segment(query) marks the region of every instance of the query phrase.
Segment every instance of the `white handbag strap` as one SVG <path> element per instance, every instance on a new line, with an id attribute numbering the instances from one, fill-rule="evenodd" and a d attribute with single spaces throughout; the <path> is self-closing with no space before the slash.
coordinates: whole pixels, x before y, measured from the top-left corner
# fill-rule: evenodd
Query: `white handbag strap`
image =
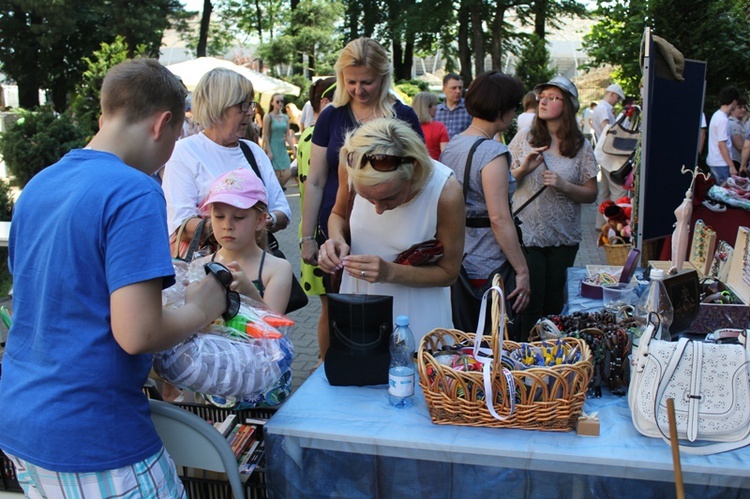
<path id="1" fill-rule="evenodd" d="M 686 338 L 680 338 L 667 366 L 659 382 L 654 404 L 654 419 L 664 441 L 671 444 L 671 441 L 658 425 L 658 412 L 663 395 L 681 360 L 688 344 L 693 343 L 693 362 L 688 407 L 688 427 L 687 432 L 688 440 L 692 442 L 697 439 L 698 427 L 698 414 L 700 406 L 700 385 L 702 373 L 702 364 L 703 346 L 701 342 L 694 342 Z M 747 436 L 736 442 L 725 442 L 703 445 L 679 445 L 679 450 L 687 454 L 702 455 L 725 452 L 743 447 L 750 444 L 750 431 Z M 644 339 L 650 339 L 650 335 L 644 334 Z M 746 345 L 746 356 L 750 350 Z"/>
<path id="2" fill-rule="evenodd" d="M 483 377 L 485 397 L 485 403 L 490 413 L 494 418 L 502 421 L 508 419 L 513 413 L 515 409 L 515 382 L 510 370 L 503 368 L 502 370 L 508 389 L 510 408 L 508 416 L 504 417 L 497 413 L 494 407 L 495 395 L 493 391 L 492 380 L 492 366 L 494 353 L 491 348 L 481 348 L 484 327 L 486 315 L 487 303 L 490 292 L 494 290 L 499 293 L 499 300 L 501 311 L 499 324 L 505 324 L 505 300 L 503 290 L 497 286 L 492 286 L 483 294 L 481 302 L 477 328 L 474 341 L 473 350 L 473 357 L 483 365 Z M 502 347 L 503 337 L 502 333 L 498 331 L 499 351 L 501 356 L 503 351 Z"/>

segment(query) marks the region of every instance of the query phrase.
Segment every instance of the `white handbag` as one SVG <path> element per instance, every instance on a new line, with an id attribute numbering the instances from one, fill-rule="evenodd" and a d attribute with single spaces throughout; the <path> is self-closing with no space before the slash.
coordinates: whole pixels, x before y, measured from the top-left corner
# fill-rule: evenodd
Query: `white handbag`
<path id="1" fill-rule="evenodd" d="M 661 438 L 668 442 L 669 427 L 666 403 L 669 398 L 674 399 L 678 439 L 689 442 L 680 446 L 680 451 L 690 454 L 711 454 L 736 449 L 750 444 L 750 372 L 749 368 L 750 344 L 745 335 L 745 345 L 705 343 L 682 338 L 677 343 L 651 339 L 656 327 L 650 323 L 641 339 L 635 358 L 628 399 L 635 428 L 645 436 Z"/>

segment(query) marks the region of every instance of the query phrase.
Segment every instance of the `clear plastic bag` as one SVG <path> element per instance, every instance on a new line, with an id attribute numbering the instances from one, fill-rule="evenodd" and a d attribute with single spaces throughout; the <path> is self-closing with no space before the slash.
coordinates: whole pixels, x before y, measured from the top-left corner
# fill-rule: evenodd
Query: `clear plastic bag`
<path id="1" fill-rule="evenodd" d="M 178 387 L 209 395 L 212 399 L 239 403 L 244 406 L 260 406 L 275 405 L 283 401 L 291 393 L 291 367 L 294 351 L 287 332 L 294 322 L 276 313 L 243 295 L 239 315 L 226 324 L 221 318 L 171 349 L 159 353 L 154 356 L 154 369 L 159 376 Z M 206 277 L 201 263 L 188 264 L 175 261 L 176 285 L 163 291 L 162 298 L 164 308 L 177 308 L 184 304 L 185 289 L 188 283 Z"/>

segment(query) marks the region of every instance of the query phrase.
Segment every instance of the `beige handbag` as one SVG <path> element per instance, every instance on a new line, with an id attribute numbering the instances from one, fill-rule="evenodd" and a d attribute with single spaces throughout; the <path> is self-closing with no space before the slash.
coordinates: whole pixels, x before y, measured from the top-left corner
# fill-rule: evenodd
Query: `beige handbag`
<path id="1" fill-rule="evenodd" d="M 624 115 L 611 126 L 606 126 L 597 141 L 595 149 L 595 156 L 600 166 L 609 173 L 613 173 L 624 167 L 635 151 L 638 145 L 640 138 L 640 115 L 637 111 L 634 115 L 630 117 L 630 128 L 625 128 L 622 124 L 627 116 Z"/>

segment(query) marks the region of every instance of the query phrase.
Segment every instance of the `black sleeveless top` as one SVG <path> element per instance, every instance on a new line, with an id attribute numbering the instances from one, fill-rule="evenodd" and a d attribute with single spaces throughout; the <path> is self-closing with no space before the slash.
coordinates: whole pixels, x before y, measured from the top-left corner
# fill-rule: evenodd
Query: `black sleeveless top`
<path id="1" fill-rule="evenodd" d="M 263 250 L 257 279 L 252 281 L 253 285 L 255 286 L 259 293 L 261 297 L 264 297 L 265 287 L 262 281 L 262 272 L 265 259 L 266 252 Z M 216 253 L 212 254 L 211 262 L 215 261 Z"/>

